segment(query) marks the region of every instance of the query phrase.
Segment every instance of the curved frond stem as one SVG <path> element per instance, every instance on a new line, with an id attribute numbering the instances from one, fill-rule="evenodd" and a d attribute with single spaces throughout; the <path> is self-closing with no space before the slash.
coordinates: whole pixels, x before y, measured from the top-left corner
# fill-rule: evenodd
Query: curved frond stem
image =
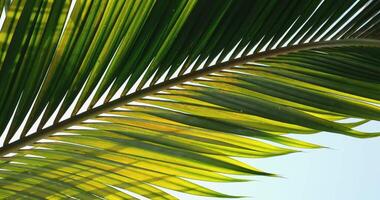
<path id="1" fill-rule="evenodd" d="M 323 41 L 296 45 L 265 51 L 234 59 L 189 73 L 137 91 L 131 94 L 119 98 L 79 114 L 67 119 L 54 124 L 51 126 L 36 132 L 0 148 L 0 156 L 2 156 L 15 151 L 29 144 L 31 144 L 52 134 L 81 122 L 94 116 L 104 113 L 113 109 L 119 107 L 143 97 L 147 96 L 179 84 L 216 72 L 233 67 L 234 66 L 246 63 L 251 61 L 255 61 L 266 58 L 290 53 L 300 51 L 314 49 L 333 47 L 355 46 L 378 47 L 380 48 L 380 40 L 366 39 L 347 39 L 345 40 Z"/>

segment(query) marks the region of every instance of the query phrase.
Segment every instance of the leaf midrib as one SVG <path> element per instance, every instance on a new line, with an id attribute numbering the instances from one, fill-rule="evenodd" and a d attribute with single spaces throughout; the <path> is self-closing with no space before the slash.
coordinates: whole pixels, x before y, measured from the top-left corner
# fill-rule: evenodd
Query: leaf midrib
<path id="1" fill-rule="evenodd" d="M 241 64 L 243 64 L 247 62 L 280 55 L 303 50 L 316 49 L 327 47 L 359 46 L 374 47 L 380 47 L 380 40 L 370 39 L 345 39 L 347 40 L 324 41 L 301 44 L 269 50 L 234 59 L 195 71 L 151 86 L 103 104 L 97 107 L 93 108 L 47 127 L 9 144 L 5 145 L 0 148 L 0 156 L 16 151 L 20 148 L 33 143 L 50 135 L 64 129 L 79 123 L 85 120 L 124 105 L 135 100 L 180 84 L 209 74 Z"/>

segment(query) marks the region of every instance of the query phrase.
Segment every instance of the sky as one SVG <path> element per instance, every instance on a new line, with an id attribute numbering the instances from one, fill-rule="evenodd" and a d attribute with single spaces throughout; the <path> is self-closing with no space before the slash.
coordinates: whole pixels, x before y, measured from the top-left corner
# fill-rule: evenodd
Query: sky
<path id="1" fill-rule="evenodd" d="M 380 150 L 380 138 L 360 139 L 350 137 L 331 133 L 322 132 L 314 135 L 290 135 L 293 137 L 325 146 L 330 148 L 308 150 L 298 153 L 282 156 L 260 159 L 240 159 L 260 169 L 277 174 L 284 178 L 277 178 L 253 176 L 245 177 L 253 181 L 240 183 L 209 183 L 196 181 L 202 185 L 228 194 L 247 196 L 247 198 L 241 198 L 241 200 L 376 200 L 380 199 L 380 158 L 377 154 Z M 373 132 L 380 131 L 380 122 L 374 122 L 372 121 L 359 127 L 358 130 Z M 211 198 L 199 197 L 183 194 L 177 192 L 167 191 L 181 199 L 188 200 L 213 200 L 218 198 Z"/>

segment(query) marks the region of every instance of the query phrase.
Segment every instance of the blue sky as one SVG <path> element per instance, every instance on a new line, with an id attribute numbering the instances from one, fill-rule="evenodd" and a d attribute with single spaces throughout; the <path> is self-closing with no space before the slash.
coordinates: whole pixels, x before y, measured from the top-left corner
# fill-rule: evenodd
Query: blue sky
<path id="1" fill-rule="evenodd" d="M 244 159 L 244 161 L 258 168 L 283 176 L 283 178 L 257 177 L 259 176 L 249 177 L 252 181 L 243 183 L 214 183 L 196 182 L 208 187 L 229 194 L 249 196 L 241 200 L 353 200 L 376 200 L 380 199 L 380 156 L 376 155 L 380 152 L 380 138 L 362 139 L 358 139 L 331 133 L 321 133 L 313 135 L 302 135 L 292 136 L 307 141 L 330 147 L 329 149 L 308 150 L 300 153 L 296 153 L 289 155 L 270 158 L 258 159 Z M 380 131 L 380 122 L 370 122 L 358 128 L 370 132 Z M 174 194 L 181 199 L 198 200 L 212 200 L 217 198 L 208 198 L 185 195 L 175 192 L 169 192 Z"/>

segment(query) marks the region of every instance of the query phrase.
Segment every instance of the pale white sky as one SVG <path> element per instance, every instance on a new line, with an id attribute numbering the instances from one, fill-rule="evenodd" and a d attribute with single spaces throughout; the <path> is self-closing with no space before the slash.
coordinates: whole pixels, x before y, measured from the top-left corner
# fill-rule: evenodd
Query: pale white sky
<path id="1" fill-rule="evenodd" d="M 289 155 L 270 158 L 258 159 L 245 159 L 246 162 L 261 169 L 283 176 L 285 178 L 254 177 L 250 177 L 251 182 L 236 183 L 205 183 L 197 182 L 209 188 L 229 194 L 248 196 L 247 198 L 241 198 L 241 200 L 376 200 L 380 199 L 380 157 L 377 155 L 380 150 L 380 138 L 362 139 L 358 139 L 331 133 L 320 133 L 315 135 L 297 135 L 297 138 L 329 147 L 331 149 L 325 149 L 309 150 L 299 153 Z M 371 132 L 380 131 L 380 122 L 369 122 L 358 129 Z M 218 198 L 209 198 L 199 197 L 168 191 L 183 200 L 213 200 Z"/>

